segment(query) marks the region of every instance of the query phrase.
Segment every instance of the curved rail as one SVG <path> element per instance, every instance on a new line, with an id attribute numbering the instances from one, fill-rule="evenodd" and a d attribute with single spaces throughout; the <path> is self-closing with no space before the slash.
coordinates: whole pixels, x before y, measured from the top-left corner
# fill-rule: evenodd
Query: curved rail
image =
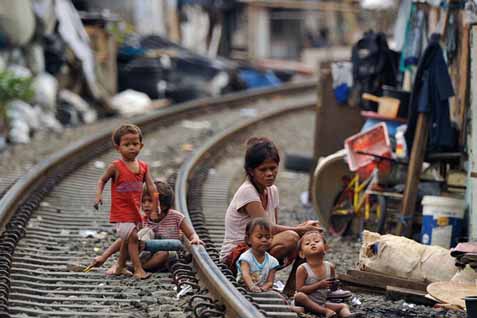
<path id="1" fill-rule="evenodd" d="M 189 181 L 195 170 L 201 163 L 209 158 L 214 153 L 218 153 L 224 144 L 231 138 L 242 131 L 255 125 L 266 119 L 270 119 L 291 112 L 315 106 L 309 104 L 305 104 L 287 108 L 279 111 L 274 111 L 232 127 L 212 138 L 198 150 L 195 153 L 186 163 L 182 165 L 177 177 L 176 186 L 175 190 L 177 194 L 175 203 L 179 210 L 183 212 L 191 222 L 187 201 L 187 196 L 189 188 Z M 209 270 L 204 272 L 208 275 L 209 288 L 221 292 L 217 294 L 231 311 L 230 316 L 235 317 L 251 318 L 264 317 L 262 313 L 249 302 L 232 284 L 222 273 L 218 267 L 210 257 L 203 246 L 191 246 L 191 250 L 198 268 L 208 268 Z"/>

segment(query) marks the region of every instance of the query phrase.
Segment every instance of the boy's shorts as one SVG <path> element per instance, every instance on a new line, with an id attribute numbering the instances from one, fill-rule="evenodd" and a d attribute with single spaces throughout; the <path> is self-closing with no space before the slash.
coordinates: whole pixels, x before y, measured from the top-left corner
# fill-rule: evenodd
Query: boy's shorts
<path id="1" fill-rule="evenodd" d="M 141 223 L 124 222 L 126 223 L 117 223 L 116 222 L 115 227 L 118 237 L 124 240 L 127 240 L 133 231 L 133 230 L 137 229 L 140 224 Z"/>

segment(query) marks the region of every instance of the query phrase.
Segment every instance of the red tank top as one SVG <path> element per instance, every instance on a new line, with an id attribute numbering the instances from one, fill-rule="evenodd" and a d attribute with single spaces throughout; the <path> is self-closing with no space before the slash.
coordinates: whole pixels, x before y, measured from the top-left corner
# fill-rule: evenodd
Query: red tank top
<path id="1" fill-rule="evenodd" d="M 133 173 L 122 160 L 116 160 L 112 162 L 119 173 L 117 179 L 112 182 L 111 187 L 111 198 L 110 223 L 122 222 L 142 222 L 140 211 L 143 188 L 143 185 L 145 181 L 145 176 L 148 170 L 148 166 L 145 162 L 138 160 L 139 164 L 139 173 Z"/>

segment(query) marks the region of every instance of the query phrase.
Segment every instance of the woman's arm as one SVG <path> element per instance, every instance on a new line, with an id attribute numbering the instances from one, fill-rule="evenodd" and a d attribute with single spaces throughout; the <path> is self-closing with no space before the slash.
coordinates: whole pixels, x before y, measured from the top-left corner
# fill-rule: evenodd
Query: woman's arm
<path id="1" fill-rule="evenodd" d="M 296 272 L 296 291 L 305 293 L 306 294 L 310 294 L 317 290 L 318 289 L 323 289 L 330 288 L 332 283 L 331 281 L 327 279 L 316 282 L 312 284 L 306 285 L 305 286 L 305 281 L 307 277 L 307 274 L 305 269 L 303 266 L 299 266 Z"/>
<path id="2" fill-rule="evenodd" d="M 276 234 L 285 231 L 290 230 L 294 231 L 301 236 L 307 231 L 316 230 L 320 230 L 321 228 L 319 221 L 307 221 L 297 226 L 287 226 L 275 224 L 272 225 L 272 234 Z M 249 216 L 253 218 L 258 217 L 265 217 L 266 213 L 261 203 L 257 201 L 254 201 L 247 204 L 242 208 Z M 277 213 L 276 209 L 274 213 Z"/>
<path id="3" fill-rule="evenodd" d="M 271 289 L 272 289 L 275 278 L 276 271 L 274 268 L 272 271 L 271 269 L 267 278 L 267 281 L 259 288 L 263 291 L 267 291 Z"/>
<path id="4" fill-rule="evenodd" d="M 248 263 L 243 260 L 240 262 L 240 266 L 243 279 L 247 289 L 253 292 L 261 292 L 261 290 L 253 281 L 250 275 L 250 267 Z"/>
<path id="5" fill-rule="evenodd" d="M 197 234 L 191 225 L 189 224 L 188 220 L 184 217 L 180 225 L 180 228 L 181 230 L 186 236 L 190 242 L 190 244 L 199 244 L 204 245 L 204 242 L 200 240 L 199 236 Z"/>

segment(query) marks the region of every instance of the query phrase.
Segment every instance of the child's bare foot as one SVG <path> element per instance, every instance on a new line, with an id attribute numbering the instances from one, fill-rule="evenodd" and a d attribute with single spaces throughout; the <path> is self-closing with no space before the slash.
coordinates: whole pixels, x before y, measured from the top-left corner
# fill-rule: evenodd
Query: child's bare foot
<path id="1" fill-rule="evenodd" d="M 296 313 L 304 313 L 305 311 L 304 307 L 298 306 L 288 306 L 289 310 L 290 310 Z"/>
<path id="2" fill-rule="evenodd" d="M 116 275 L 121 275 L 132 276 L 132 273 L 128 270 L 125 268 L 119 268 L 118 264 L 116 263 L 115 263 L 106 271 L 106 275 L 111 275 L 109 276 Z"/>
<path id="3" fill-rule="evenodd" d="M 337 316 L 336 312 L 335 312 L 331 310 L 327 310 L 325 316 L 325 318 L 336 318 Z"/>
<path id="4" fill-rule="evenodd" d="M 117 276 L 121 275 L 130 276 L 133 274 L 126 268 L 117 266 L 115 271 L 113 275 L 119 275 Z"/>
<path id="5" fill-rule="evenodd" d="M 106 275 L 114 275 L 116 272 L 118 266 L 117 263 L 115 263 L 106 271 Z"/>
<path id="6" fill-rule="evenodd" d="M 153 274 L 144 271 L 144 270 L 140 269 L 142 270 L 137 270 L 135 271 L 133 276 L 134 278 L 143 280 L 148 278 Z"/>

